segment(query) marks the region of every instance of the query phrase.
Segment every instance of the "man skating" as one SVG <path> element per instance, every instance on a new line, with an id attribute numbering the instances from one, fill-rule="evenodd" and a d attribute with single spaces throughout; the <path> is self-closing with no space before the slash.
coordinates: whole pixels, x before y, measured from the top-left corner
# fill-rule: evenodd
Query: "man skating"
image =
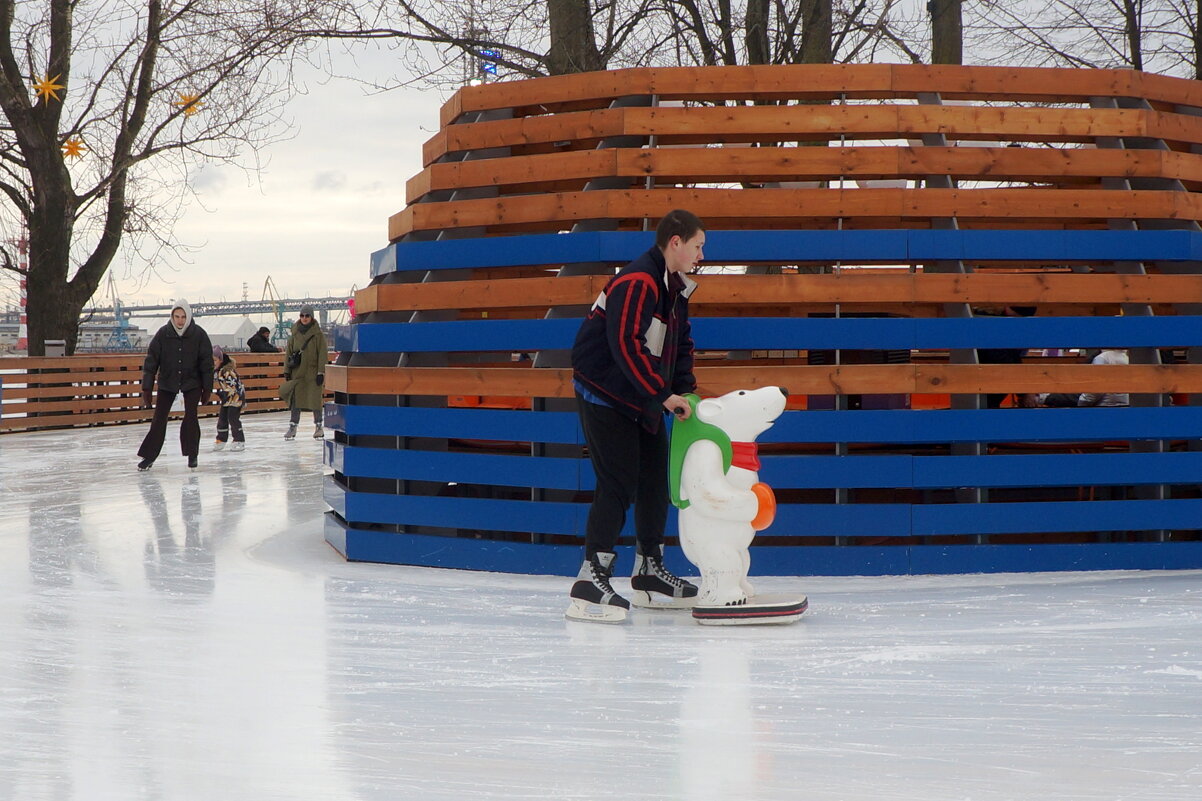
<path id="1" fill-rule="evenodd" d="M 609 585 L 616 557 L 615 549 L 630 504 L 635 507 L 636 556 L 631 583 L 636 606 L 689 607 L 695 602 L 697 587 L 669 572 L 662 564 L 663 538 L 668 506 L 668 436 L 664 416 L 672 412 L 686 419 L 692 410 L 682 395 L 697 389 L 693 371 L 693 346 L 688 319 L 688 300 L 697 284 L 686 276 L 702 260 L 705 234 L 701 221 L 689 211 L 677 210 L 667 213 L 657 226 L 655 246 L 622 269 L 605 287 L 579 329 L 571 355 L 580 419 L 597 481 L 586 529 L 585 558 L 570 592 L 569 618 L 609 621 L 623 621 L 631 604 Z"/>

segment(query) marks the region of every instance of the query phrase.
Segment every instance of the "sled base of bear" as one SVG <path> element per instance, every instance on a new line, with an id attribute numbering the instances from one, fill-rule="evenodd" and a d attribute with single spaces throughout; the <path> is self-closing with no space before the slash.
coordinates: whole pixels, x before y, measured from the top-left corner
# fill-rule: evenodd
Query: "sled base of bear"
<path id="1" fill-rule="evenodd" d="M 703 625 L 748 625 L 787 624 L 797 621 L 808 607 L 808 600 L 806 596 L 783 594 L 767 594 L 750 597 L 744 604 L 725 606 L 695 606 L 692 611 L 693 618 Z"/>

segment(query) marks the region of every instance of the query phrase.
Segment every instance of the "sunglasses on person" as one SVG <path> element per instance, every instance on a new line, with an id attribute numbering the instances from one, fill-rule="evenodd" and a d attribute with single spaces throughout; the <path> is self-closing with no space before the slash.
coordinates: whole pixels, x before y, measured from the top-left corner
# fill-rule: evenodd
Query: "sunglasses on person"
<path id="1" fill-rule="evenodd" d="M 311 314 L 303 313 L 299 314 L 299 317 L 304 318 L 311 318 L 312 316 Z"/>

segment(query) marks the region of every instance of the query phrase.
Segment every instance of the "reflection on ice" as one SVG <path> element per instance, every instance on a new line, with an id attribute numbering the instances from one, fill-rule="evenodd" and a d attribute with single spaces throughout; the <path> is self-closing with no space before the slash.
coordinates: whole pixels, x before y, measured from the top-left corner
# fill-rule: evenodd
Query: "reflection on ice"
<path id="1" fill-rule="evenodd" d="M 346 564 L 322 541 L 319 442 L 281 440 L 282 414 L 247 419 L 248 450 L 241 454 L 203 452 L 196 472 L 171 459 L 140 475 L 134 468 L 141 427 L 0 436 L 0 800 L 327 799 L 357 801 L 496 799 L 890 799 L 1035 799 L 1178 801 L 1202 796 L 1196 755 L 1202 748 L 1202 572 L 912 578 L 760 579 L 764 591 L 805 591 L 812 608 L 795 626 L 736 629 L 700 628 L 686 613 L 637 611 L 628 625 L 608 626 L 563 620 L 566 579 Z"/>
<path id="2" fill-rule="evenodd" d="M 203 518 L 198 476 L 190 475 L 180 487 L 179 514 L 184 533 L 182 546 L 178 541 L 170 519 L 160 479 L 147 473 L 140 473 L 137 480 L 146 508 L 150 513 L 155 534 L 146 540 L 144 564 L 148 585 L 170 597 L 185 600 L 212 593 L 215 583 L 215 560 L 212 544 L 202 538 L 201 530 Z"/>

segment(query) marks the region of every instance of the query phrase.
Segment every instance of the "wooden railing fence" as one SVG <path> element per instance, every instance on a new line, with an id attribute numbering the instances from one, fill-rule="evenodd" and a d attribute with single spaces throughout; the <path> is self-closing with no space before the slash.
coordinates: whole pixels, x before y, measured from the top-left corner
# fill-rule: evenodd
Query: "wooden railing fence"
<path id="1" fill-rule="evenodd" d="M 150 420 L 153 410 L 142 408 L 141 384 L 144 353 L 106 355 L 82 355 L 62 357 L 0 357 L 0 433 L 56 428 L 143 422 Z M 285 406 L 278 398 L 278 389 L 283 380 L 283 354 L 233 353 L 239 375 L 247 390 L 247 413 L 284 410 Z M 218 409 L 214 400 L 200 409 L 201 416 L 216 416 Z M 172 412 L 172 418 L 182 416 L 182 412 Z"/>

